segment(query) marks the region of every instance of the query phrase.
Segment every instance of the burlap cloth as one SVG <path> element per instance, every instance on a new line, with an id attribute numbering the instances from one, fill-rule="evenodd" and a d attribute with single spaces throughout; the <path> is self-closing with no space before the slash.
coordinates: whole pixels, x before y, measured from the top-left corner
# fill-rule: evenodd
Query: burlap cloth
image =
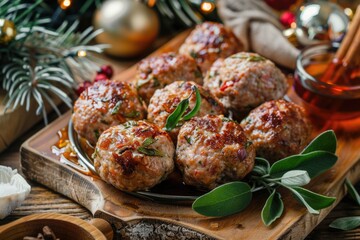
<path id="1" fill-rule="evenodd" d="M 219 14 L 225 25 L 231 28 L 236 36 L 243 44 L 245 48 L 245 51 L 253 51 L 283 66 L 294 69 L 297 55 L 299 54 L 299 50 L 294 47 L 282 34 L 283 27 L 280 23 L 274 11 L 262 0 L 218 0 L 217 2 Z"/>

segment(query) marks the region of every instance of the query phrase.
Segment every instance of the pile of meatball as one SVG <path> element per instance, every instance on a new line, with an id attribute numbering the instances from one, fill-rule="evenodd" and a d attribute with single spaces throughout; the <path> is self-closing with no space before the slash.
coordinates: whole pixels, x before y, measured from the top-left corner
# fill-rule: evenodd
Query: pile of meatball
<path id="1" fill-rule="evenodd" d="M 165 179 L 174 171 L 181 171 L 184 184 L 201 189 L 212 189 L 226 182 L 240 180 L 252 171 L 256 156 L 265 158 L 273 162 L 288 156 L 299 153 L 309 142 L 311 133 L 311 125 L 301 107 L 283 99 L 288 89 L 287 80 L 282 72 L 269 60 L 255 53 L 243 52 L 243 47 L 230 30 L 218 23 L 205 22 L 194 29 L 180 48 L 178 53 L 172 52 L 142 60 L 138 65 L 135 81 L 131 83 L 109 80 L 96 82 L 81 94 L 75 104 L 72 118 L 75 131 L 96 148 L 93 155 L 95 168 L 102 179 L 121 190 L 128 191 L 148 190 Z M 199 111 L 188 121 L 179 121 L 171 131 L 165 131 L 167 120 L 183 100 L 187 98 L 189 103 L 185 113 L 191 111 L 199 101 L 194 93 L 194 85 L 198 89 L 201 98 Z"/>

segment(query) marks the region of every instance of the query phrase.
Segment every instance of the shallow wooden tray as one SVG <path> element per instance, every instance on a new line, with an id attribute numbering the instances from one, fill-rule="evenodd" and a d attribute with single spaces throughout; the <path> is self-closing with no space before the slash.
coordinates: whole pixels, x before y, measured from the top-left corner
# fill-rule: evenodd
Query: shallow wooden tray
<path id="1" fill-rule="evenodd" d="M 319 215 L 313 215 L 308 213 L 305 208 L 293 199 L 287 191 L 282 194 L 285 205 L 284 215 L 274 224 L 270 227 L 264 226 L 260 218 L 261 209 L 266 199 L 266 195 L 255 194 L 252 203 L 244 212 L 227 217 L 219 218 L 210 218 L 202 216 L 194 212 L 189 205 L 180 205 L 160 203 L 131 196 L 118 190 L 99 179 L 84 175 L 59 162 L 58 158 L 51 152 L 51 146 L 58 141 L 57 131 L 67 125 L 71 113 L 68 112 L 24 143 L 21 149 L 21 164 L 23 173 L 30 179 L 38 182 L 72 199 L 90 210 L 94 216 L 104 218 L 120 229 L 121 235 L 130 238 L 153 238 L 165 235 L 171 238 L 178 238 L 187 239 L 191 238 L 246 239 L 303 239 L 317 224 L 321 222 L 336 204 L 341 200 L 345 193 L 344 180 L 346 176 L 353 182 L 360 180 L 360 127 L 360 120 L 333 123 L 329 122 L 317 122 L 318 128 L 314 130 L 314 136 L 326 129 L 335 129 L 338 139 L 338 147 L 337 151 L 339 159 L 335 166 L 330 170 L 313 180 L 307 187 L 312 190 L 322 194 L 338 197 L 336 203 L 330 207 L 321 211 Z M 176 51 L 189 32 L 182 33 L 152 55 L 170 51 Z M 134 66 L 116 77 L 116 79 L 129 81 L 133 79 L 135 71 Z M 295 95 L 290 90 L 289 94 L 290 98 Z M 136 229 L 130 232 L 130 228 Z"/>

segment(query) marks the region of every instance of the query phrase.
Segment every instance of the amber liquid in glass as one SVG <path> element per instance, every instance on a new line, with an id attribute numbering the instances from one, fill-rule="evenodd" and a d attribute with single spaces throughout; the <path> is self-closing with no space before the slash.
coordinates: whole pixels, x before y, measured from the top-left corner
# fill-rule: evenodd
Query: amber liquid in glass
<path id="1" fill-rule="evenodd" d="M 360 96 L 353 97 L 341 96 L 336 96 L 332 93 L 342 91 L 349 87 L 360 86 L 360 73 L 359 66 L 353 67 L 348 67 L 344 69 L 343 73 L 337 78 L 335 83 L 334 78 L 324 79 L 324 72 L 328 69 L 329 63 L 325 62 L 315 62 L 303 67 L 305 71 L 318 80 L 320 80 L 333 85 L 326 90 L 326 94 L 316 93 L 307 89 L 302 86 L 299 76 L 295 75 L 294 89 L 298 96 L 302 98 L 306 102 L 310 109 L 310 111 L 325 118 L 339 120 L 352 119 L 360 116 Z"/>

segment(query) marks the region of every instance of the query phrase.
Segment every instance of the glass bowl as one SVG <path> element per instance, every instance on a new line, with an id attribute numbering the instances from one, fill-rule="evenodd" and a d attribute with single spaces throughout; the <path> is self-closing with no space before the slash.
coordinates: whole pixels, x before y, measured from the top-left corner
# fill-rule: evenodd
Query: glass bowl
<path id="1" fill-rule="evenodd" d="M 305 106 L 311 113 L 330 120 L 342 120 L 358 118 L 360 115 L 360 71 L 359 66 L 346 66 L 339 62 L 343 70 L 339 77 L 334 77 L 334 75 L 327 75 L 329 69 L 335 66 L 337 60 L 333 58 L 339 45 L 323 44 L 308 47 L 301 51 L 297 59 L 294 77 L 294 88 L 295 92 L 303 101 Z"/>

